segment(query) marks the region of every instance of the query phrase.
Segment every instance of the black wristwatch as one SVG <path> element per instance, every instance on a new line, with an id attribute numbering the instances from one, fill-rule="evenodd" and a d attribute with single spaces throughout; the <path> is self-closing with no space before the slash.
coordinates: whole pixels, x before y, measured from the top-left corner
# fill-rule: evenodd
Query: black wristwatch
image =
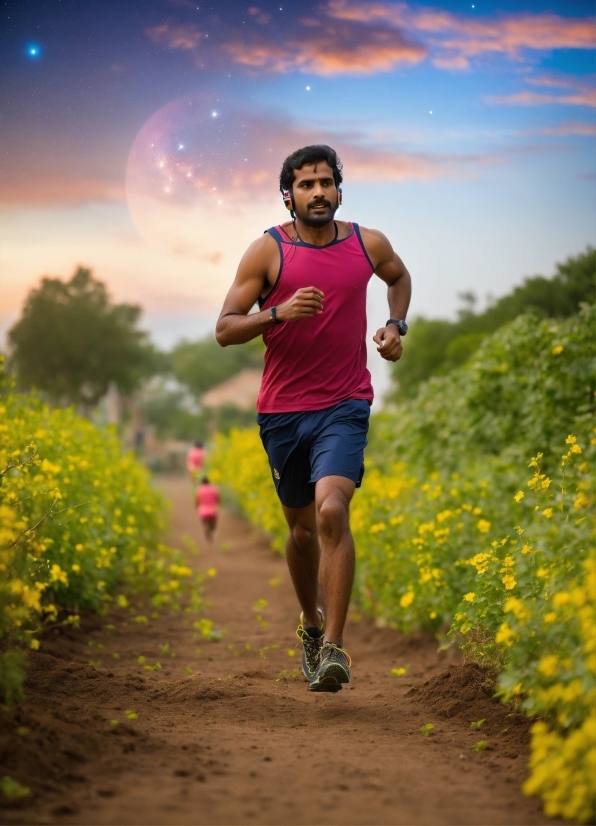
<path id="1" fill-rule="evenodd" d="M 270 309 L 270 313 L 269 318 L 272 321 L 277 324 L 280 324 L 284 322 L 282 320 L 277 318 L 277 307 L 273 305 Z"/>
<path id="2" fill-rule="evenodd" d="M 405 336 L 408 331 L 408 325 L 405 320 L 390 318 L 386 323 L 385 327 L 390 324 L 394 324 L 398 329 L 401 337 Z"/>

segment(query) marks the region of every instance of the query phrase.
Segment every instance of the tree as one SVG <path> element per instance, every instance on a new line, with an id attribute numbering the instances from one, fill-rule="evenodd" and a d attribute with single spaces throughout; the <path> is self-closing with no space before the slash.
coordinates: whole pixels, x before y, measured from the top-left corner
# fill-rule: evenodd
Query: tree
<path id="1" fill-rule="evenodd" d="M 403 358 L 393 366 L 394 388 L 391 395 L 395 400 L 415 396 L 421 383 L 433 376 L 446 375 L 453 369 L 463 364 L 473 355 L 484 338 L 522 314 L 531 312 L 540 317 L 566 318 L 577 313 L 582 302 L 594 303 L 596 296 L 596 250 L 588 246 L 585 252 L 558 264 L 554 277 L 535 276 L 528 278 L 510 293 L 493 302 L 484 311 L 476 313 L 474 309 L 476 298 L 472 292 L 458 294 L 464 306 L 459 310 L 457 321 L 419 317 L 413 322 L 409 331 Z"/>
<path id="2" fill-rule="evenodd" d="M 158 355 L 148 341 L 147 334 L 136 327 L 141 311 L 137 305 L 111 303 L 105 285 L 94 277 L 89 269 L 79 267 L 69 282 L 55 278 L 43 277 L 40 286 L 29 292 L 20 318 L 8 333 L 12 361 L 20 386 L 36 388 L 57 403 L 72 403 L 87 409 L 95 404 L 104 396 L 112 382 L 124 393 L 130 392 L 157 367 Z"/>
<path id="3" fill-rule="evenodd" d="M 261 337 L 240 346 L 222 348 L 216 341 L 214 335 L 209 335 L 195 342 L 182 341 L 175 346 L 169 357 L 175 377 L 182 383 L 198 398 L 210 389 L 233 376 L 244 368 L 262 368 L 264 347 Z"/>

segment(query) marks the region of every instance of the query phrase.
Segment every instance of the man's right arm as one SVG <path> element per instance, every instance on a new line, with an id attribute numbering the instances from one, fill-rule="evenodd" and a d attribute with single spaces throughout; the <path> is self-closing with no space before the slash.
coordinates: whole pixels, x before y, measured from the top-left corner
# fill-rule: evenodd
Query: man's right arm
<path id="1" fill-rule="evenodd" d="M 275 324 L 271 319 L 269 309 L 248 315 L 253 306 L 269 284 L 269 274 L 276 259 L 279 267 L 279 256 L 274 239 L 269 234 L 265 234 L 248 248 L 240 263 L 234 282 L 227 295 L 216 326 L 215 337 L 221 346 L 245 343 L 261 335 Z M 277 306 L 277 319 L 281 322 L 293 321 L 315 315 L 323 310 L 323 293 L 314 286 L 298 290 L 291 299 Z"/>

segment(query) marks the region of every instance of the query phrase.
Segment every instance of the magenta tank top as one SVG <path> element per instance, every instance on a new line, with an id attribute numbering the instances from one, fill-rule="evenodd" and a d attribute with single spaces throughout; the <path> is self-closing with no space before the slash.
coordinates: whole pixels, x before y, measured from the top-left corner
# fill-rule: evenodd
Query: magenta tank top
<path id="1" fill-rule="evenodd" d="M 367 286 L 374 269 L 363 245 L 358 225 L 353 223 L 350 236 L 321 247 L 301 242 L 292 242 L 281 226 L 267 230 L 277 242 L 280 254 L 280 269 L 275 285 L 267 297 L 259 302 L 262 310 L 280 304 L 291 298 L 298 289 L 313 286 L 324 292 L 323 313 L 315 316 L 271 326 L 262 336 L 266 346 L 263 375 L 257 406 L 258 413 L 276 413 L 320 410 L 350 399 L 374 400 L 371 377 L 366 365 L 366 298 Z"/>

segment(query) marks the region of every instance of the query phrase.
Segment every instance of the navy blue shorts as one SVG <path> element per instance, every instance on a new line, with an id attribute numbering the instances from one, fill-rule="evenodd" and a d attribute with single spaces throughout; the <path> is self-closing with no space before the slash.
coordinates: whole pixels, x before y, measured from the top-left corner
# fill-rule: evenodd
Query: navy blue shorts
<path id="1" fill-rule="evenodd" d="M 282 504 L 291 508 L 304 508 L 314 501 L 314 485 L 320 479 L 331 474 L 350 478 L 359 488 L 364 472 L 363 453 L 366 445 L 370 411 L 370 403 L 365 400 L 349 400 L 319 411 L 264 414 L 257 415 L 261 438 L 267 453 L 275 487 Z"/>

